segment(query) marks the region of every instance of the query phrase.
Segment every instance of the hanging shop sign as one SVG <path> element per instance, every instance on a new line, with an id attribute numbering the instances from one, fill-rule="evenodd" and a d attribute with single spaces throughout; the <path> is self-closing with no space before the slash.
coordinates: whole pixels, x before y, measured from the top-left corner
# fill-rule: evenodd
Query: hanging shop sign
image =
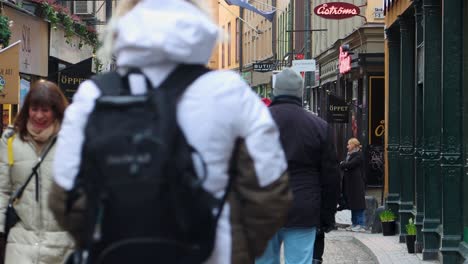
<path id="1" fill-rule="evenodd" d="M 50 52 L 50 56 L 72 64 L 78 63 L 92 56 L 93 54 L 93 47 L 82 42 L 82 41 L 78 35 L 73 35 L 68 38 L 65 37 L 66 34 L 63 27 L 59 26 L 55 29 L 50 29 L 50 43 L 49 48 Z"/>
<path id="2" fill-rule="evenodd" d="M 11 28 L 12 32 L 10 42 L 21 40 L 20 55 L 20 72 L 22 73 L 43 76 L 48 76 L 48 25 L 46 21 L 37 17 L 23 13 L 18 10 L 8 6 L 4 6 L 5 15 L 14 22 Z"/>
<path id="3" fill-rule="evenodd" d="M 316 61 L 312 59 L 309 59 L 305 60 L 293 60 L 292 63 L 292 69 L 296 71 L 297 72 L 314 72 L 316 69 Z"/>
<path id="4" fill-rule="evenodd" d="M 327 120 L 330 123 L 348 123 L 349 119 L 349 106 L 345 100 L 344 99 L 334 95 L 330 94 L 328 99 L 328 103 Z"/>
<path id="5" fill-rule="evenodd" d="M 19 62 L 21 41 L 18 41 L 6 48 L 0 50 L 0 104 L 18 104 L 19 102 L 20 75 L 19 74 Z"/>
<path id="6" fill-rule="evenodd" d="M 82 82 L 88 79 L 93 75 L 92 68 L 92 57 L 82 61 L 78 63 L 66 68 L 59 72 L 59 77 L 58 82 L 59 86 L 68 100 L 71 102 L 72 98 L 79 86 Z"/>
<path id="7" fill-rule="evenodd" d="M 350 71 L 351 69 L 351 57 L 349 53 L 347 48 L 345 48 L 342 46 L 340 46 L 339 53 L 339 72 L 340 74 L 344 74 Z"/>
<path id="8" fill-rule="evenodd" d="M 275 69 L 275 65 L 272 63 L 254 63 L 253 66 L 253 71 L 258 72 L 269 72 L 274 70 Z"/>
<path id="9" fill-rule="evenodd" d="M 314 12 L 316 15 L 326 19 L 344 19 L 360 15 L 360 8 L 357 6 L 349 3 L 341 2 L 330 2 L 328 3 L 324 3 L 319 5 L 314 8 Z"/>

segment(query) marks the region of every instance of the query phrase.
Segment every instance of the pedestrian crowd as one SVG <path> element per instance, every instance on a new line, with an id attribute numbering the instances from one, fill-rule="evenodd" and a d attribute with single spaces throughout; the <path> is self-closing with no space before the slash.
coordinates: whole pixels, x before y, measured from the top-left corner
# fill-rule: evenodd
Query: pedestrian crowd
<path id="1" fill-rule="evenodd" d="M 205 0 L 121 0 L 104 34 L 100 57 L 116 59 L 117 71 L 98 75 L 82 83 L 69 106 L 62 92 L 53 82 L 41 80 L 33 84 L 12 126 L 5 129 L 0 141 L 0 210 L 5 216 L 0 218 L 0 262 L 20 264 L 153 263 L 233 263 L 280 264 L 280 245 L 284 245 L 285 264 L 322 263 L 325 235 L 335 228 L 335 212 L 347 208 L 353 213 L 350 231 L 365 232 L 365 181 L 361 170 L 363 159 L 359 141 L 355 138 L 349 139 L 346 158 L 339 163 L 333 138 L 333 130 L 327 122 L 305 110 L 302 105 L 304 83 L 301 75 L 287 67 L 275 76 L 272 100 L 259 98 L 237 73 L 230 71 L 218 71 L 205 68 L 219 35 L 219 30 L 209 17 L 210 9 Z"/>

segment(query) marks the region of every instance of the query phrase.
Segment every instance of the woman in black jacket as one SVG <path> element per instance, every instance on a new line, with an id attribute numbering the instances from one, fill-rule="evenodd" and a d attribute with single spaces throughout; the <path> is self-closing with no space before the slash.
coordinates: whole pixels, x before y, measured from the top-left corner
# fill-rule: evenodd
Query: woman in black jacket
<path id="1" fill-rule="evenodd" d="M 347 147 L 348 151 L 346 159 L 340 163 L 340 168 L 344 171 L 343 182 L 343 194 L 346 200 L 348 206 L 352 213 L 352 225 L 348 230 L 359 232 L 365 231 L 365 210 L 366 206 L 365 199 L 365 181 L 361 169 L 363 161 L 360 142 L 355 138 L 351 138 L 348 142 Z"/>

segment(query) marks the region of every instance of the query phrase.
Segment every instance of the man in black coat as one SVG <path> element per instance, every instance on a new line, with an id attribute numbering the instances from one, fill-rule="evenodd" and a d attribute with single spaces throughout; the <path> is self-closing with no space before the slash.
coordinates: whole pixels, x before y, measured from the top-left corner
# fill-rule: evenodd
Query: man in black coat
<path id="1" fill-rule="evenodd" d="M 290 68 L 286 68 L 275 76 L 273 91 L 274 98 L 270 106 L 270 111 L 280 131 L 280 139 L 288 161 L 288 170 L 290 177 L 290 185 L 294 196 L 293 205 L 289 212 L 287 223 L 271 240 L 263 256 L 257 260 L 255 264 L 279 263 L 280 245 L 284 241 L 285 264 L 311 264 L 313 260 L 315 239 L 317 234 L 319 235 L 329 231 L 334 228 L 336 207 L 339 194 L 339 174 L 337 157 L 331 135 L 331 130 L 325 121 L 302 108 L 303 81 L 301 76 Z M 322 249 L 324 236 L 322 236 Z"/>

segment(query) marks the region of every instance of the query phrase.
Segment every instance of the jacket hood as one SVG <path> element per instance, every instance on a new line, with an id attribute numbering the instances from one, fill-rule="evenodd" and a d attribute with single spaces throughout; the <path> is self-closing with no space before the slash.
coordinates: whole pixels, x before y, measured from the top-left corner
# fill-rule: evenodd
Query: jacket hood
<path id="1" fill-rule="evenodd" d="M 115 29 L 116 35 L 113 52 L 117 59 L 117 65 L 130 67 L 135 66 L 142 67 L 171 62 L 175 63 L 198 64 L 207 64 L 219 34 L 219 29 L 208 16 L 191 3 L 181 0 L 143 0 L 116 22 Z"/>

